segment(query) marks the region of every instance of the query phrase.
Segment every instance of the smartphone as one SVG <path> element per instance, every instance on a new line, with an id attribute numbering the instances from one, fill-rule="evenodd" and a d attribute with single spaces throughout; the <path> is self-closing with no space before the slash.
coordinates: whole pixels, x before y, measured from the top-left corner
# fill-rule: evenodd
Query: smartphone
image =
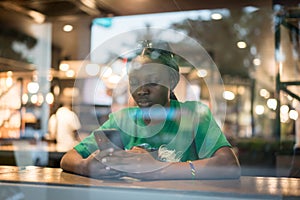
<path id="1" fill-rule="evenodd" d="M 104 150 L 110 148 L 112 148 L 118 150 L 124 149 L 124 146 L 121 138 L 121 134 L 119 130 L 115 129 L 107 129 L 105 130 L 98 130 L 94 132 L 95 139 L 98 145 L 98 147 L 100 150 Z"/>

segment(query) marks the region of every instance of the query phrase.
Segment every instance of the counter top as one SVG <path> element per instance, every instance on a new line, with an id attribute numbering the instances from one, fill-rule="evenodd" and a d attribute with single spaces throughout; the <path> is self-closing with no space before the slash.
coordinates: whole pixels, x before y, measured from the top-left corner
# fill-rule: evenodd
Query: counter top
<path id="1" fill-rule="evenodd" d="M 66 197 L 71 194 L 79 193 L 77 197 L 81 195 L 80 191 L 85 189 L 89 196 L 105 194 L 111 196 L 121 197 L 126 193 L 127 195 L 131 194 L 134 200 L 140 195 L 145 195 L 142 197 L 153 197 L 156 195 L 164 195 L 169 198 L 175 199 L 179 197 L 186 199 L 200 197 L 211 197 L 223 199 L 241 198 L 242 199 L 274 199 L 283 197 L 300 198 L 300 179 L 293 178 L 261 177 L 242 176 L 239 180 L 175 180 L 153 181 L 141 181 L 128 179 L 122 180 L 99 180 L 81 176 L 65 172 L 59 168 L 33 167 L 26 167 L 2 166 L 0 169 L 0 188 L 13 187 L 21 188 L 28 193 L 33 187 L 36 192 L 43 190 L 55 190 L 58 196 L 63 195 Z M 61 192 L 57 193 L 57 189 Z"/>

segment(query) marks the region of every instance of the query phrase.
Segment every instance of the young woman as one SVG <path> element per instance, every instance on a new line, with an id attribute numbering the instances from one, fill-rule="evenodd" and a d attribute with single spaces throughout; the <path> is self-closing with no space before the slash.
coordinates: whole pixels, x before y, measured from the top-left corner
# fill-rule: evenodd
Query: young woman
<path id="1" fill-rule="evenodd" d="M 61 166 L 64 170 L 86 176 L 104 178 L 111 178 L 125 176 L 146 180 L 169 179 L 199 179 L 240 178 L 240 166 L 231 146 L 215 121 L 208 107 L 197 101 L 179 102 L 172 91 L 176 86 L 179 80 L 179 71 L 176 56 L 165 50 L 150 48 L 145 48 L 137 52 L 128 69 L 130 92 L 137 106 L 126 108 L 110 114 L 109 119 L 98 130 L 116 129 L 120 132 L 124 150 L 118 150 L 108 149 L 99 151 L 98 146 L 93 133 L 64 155 L 61 161 Z"/>

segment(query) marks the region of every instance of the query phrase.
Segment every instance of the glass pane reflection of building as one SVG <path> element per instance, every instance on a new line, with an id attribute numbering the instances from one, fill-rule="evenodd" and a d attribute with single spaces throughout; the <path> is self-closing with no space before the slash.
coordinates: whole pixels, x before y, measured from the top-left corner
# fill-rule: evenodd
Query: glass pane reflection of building
<path id="1" fill-rule="evenodd" d="M 194 39 L 205 49 L 219 70 L 224 86 L 224 92 L 214 94 L 225 102 L 226 106 L 214 107 L 212 96 L 208 83 L 211 76 L 213 83 L 221 84 L 215 80 L 213 72 L 205 62 L 196 71 L 182 64 L 179 68 L 183 78 L 189 83 L 188 88 L 185 81 L 180 82 L 180 88 L 177 92 L 179 97 L 183 99 L 198 99 L 209 105 L 212 110 L 219 109 L 216 115 L 226 135 L 232 140 L 232 144 L 238 147 L 242 163 L 253 165 L 260 163 L 268 167 L 274 167 L 274 152 L 283 151 L 290 154 L 294 146 L 296 133 L 295 123 L 298 118 L 298 110 L 299 102 L 293 97 L 283 92 L 280 96 L 280 105 L 276 93 L 276 75 L 278 66 L 282 66 L 282 81 L 295 81 L 298 76 L 297 70 L 286 66 L 296 65 L 297 61 L 293 53 L 298 44 L 296 34 L 287 27 L 281 27 L 281 45 L 286 59 L 279 65 L 274 58 L 275 51 L 274 40 L 274 11 L 271 4 L 267 6 L 250 6 L 230 8 L 198 10 L 142 15 L 97 18 L 90 21 L 91 25 L 86 32 L 91 33 L 90 52 L 112 37 L 124 32 L 141 28 L 154 28 L 174 30 Z M 1 61 L 8 59 L 16 61 L 13 65 L 20 66 L 20 62 L 25 71 L 20 72 L 14 68 L 2 69 L 0 75 L 0 137 L 4 139 L 43 138 L 47 133 L 47 121 L 50 115 L 60 103 L 74 99 L 73 109 L 82 117 L 82 132 L 88 133 L 103 123 L 112 109 L 119 109 L 120 107 L 110 105 L 113 100 L 113 92 L 116 92 L 115 96 L 122 96 L 127 90 L 113 91 L 114 85 L 118 84 L 123 74 L 124 60 L 120 59 L 114 61 L 112 65 L 106 65 L 105 61 L 116 55 L 114 50 L 123 48 L 112 42 L 106 54 L 94 58 L 92 53 L 85 61 L 80 58 L 63 59 L 64 55 L 53 46 L 52 57 L 59 53 L 59 65 L 52 59 L 51 68 L 46 70 L 34 59 L 37 55 L 29 53 L 36 47 L 51 51 L 50 46 L 41 48 L 38 36 L 27 38 L 28 43 L 9 36 L 14 34 L 0 35 L 1 39 L 10 41 L 9 48 L 1 49 Z M 168 42 L 176 44 L 183 38 L 177 37 L 170 37 Z M 277 133 L 278 123 L 276 119 L 279 109 L 281 130 Z M 116 100 L 120 105 L 129 99 L 121 97 Z M 134 39 L 130 38 L 122 42 L 125 47 Z M 95 88 L 94 95 L 88 92 L 91 87 Z M 186 55 L 194 54 L 186 47 Z M 226 113 L 226 116 L 218 116 L 218 113 Z M 103 77 L 101 81 L 96 81 L 99 76 Z M 5 53 L 7 49 L 11 50 L 11 54 Z M 59 26 L 53 21 L 53 27 Z M 80 70 L 85 72 L 78 76 Z M 264 155 L 257 155 L 262 151 Z M 200 59 L 202 56 L 194 55 Z M 256 158 L 251 160 L 248 156 Z M 9 100 L 13 98 L 14 102 Z"/>

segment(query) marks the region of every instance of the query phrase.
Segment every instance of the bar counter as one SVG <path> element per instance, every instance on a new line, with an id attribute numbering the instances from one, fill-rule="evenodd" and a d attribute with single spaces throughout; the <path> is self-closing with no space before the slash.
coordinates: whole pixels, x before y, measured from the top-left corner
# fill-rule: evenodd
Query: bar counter
<path id="1" fill-rule="evenodd" d="M 14 141 L 9 141 L 9 143 L 0 143 L 0 165 L 23 166 L 33 165 L 37 166 L 52 167 L 59 167 L 60 160 L 66 151 L 58 148 L 54 142 L 40 141 L 38 142 L 30 140 L 16 140 Z"/>
<path id="2" fill-rule="evenodd" d="M 237 180 L 177 180 L 155 181 L 142 181 L 126 179 L 124 180 L 102 180 L 89 178 L 65 172 L 58 168 L 53 168 L 30 166 L 25 167 L 7 166 L 0 166 L 0 199 L 6 199 L 20 196 L 24 199 L 115 199 L 128 199 L 132 200 L 137 199 L 141 200 L 148 199 L 170 199 L 174 200 L 179 199 L 269 199 L 300 199 L 300 179 L 295 178 L 259 177 L 243 176 Z"/>

